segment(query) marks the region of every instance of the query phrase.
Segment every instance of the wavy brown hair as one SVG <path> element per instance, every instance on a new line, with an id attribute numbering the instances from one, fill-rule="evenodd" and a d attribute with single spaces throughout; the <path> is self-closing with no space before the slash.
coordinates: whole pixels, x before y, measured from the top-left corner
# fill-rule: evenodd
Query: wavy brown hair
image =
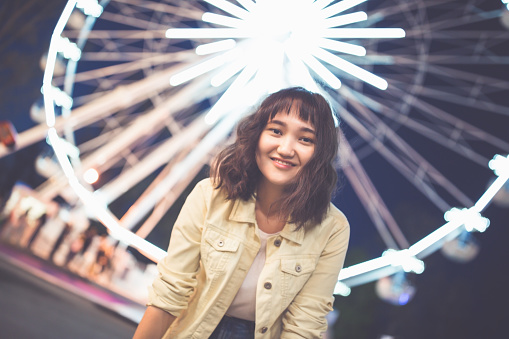
<path id="1" fill-rule="evenodd" d="M 257 186 L 261 173 L 257 165 L 255 156 L 259 138 L 267 123 L 277 114 L 282 112 L 289 114 L 293 111 L 298 112 L 299 118 L 312 124 L 316 132 L 316 138 L 313 156 L 307 164 L 300 170 L 297 178 L 291 184 L 286 187 L 284 195 L 275 203 L 280 209 L 281 215 L 290 216 L 290 221 L 296 224 L 298 229 L 302 227 L 311 228 L 321 222 L 326 214 L 337 179 L 337 174 L 333 165 L 333 161 L 338 149 L 338 138 L 332 111 L 328 103 L 320 94 L 314 93 L 300 87 L 293 87 L 281 90 L 268 96 L 254 113 L 241 120 L 236 128 L 236 139 L 234 143 L 227 147 L 218 154 L 211 169 L 211 174 L 214 179 L 216 187 L 224 189 L 227 193 L 227 199 L 239 199 L 247 200 L 255 194 Z"/>

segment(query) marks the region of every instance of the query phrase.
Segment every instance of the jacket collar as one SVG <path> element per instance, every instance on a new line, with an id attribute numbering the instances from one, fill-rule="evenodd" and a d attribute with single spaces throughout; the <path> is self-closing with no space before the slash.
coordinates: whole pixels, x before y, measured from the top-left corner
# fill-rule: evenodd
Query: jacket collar
<path id="1" fill-rule="evenodd" d="M 253 196 L 249 200 L 245 201 L 241 199 L 236 199 L 229 217 L 229 220 L 237 222 L 246 223 L 250 223 L 256 226 L 255 205 L 256 200 Z M 300 245 L 302 244 L 304 237 L 305 230 L 302 228 L 294 232 L 296 225 L 292 223 L 287 222 L 280 235 L 285 238 Z"/>

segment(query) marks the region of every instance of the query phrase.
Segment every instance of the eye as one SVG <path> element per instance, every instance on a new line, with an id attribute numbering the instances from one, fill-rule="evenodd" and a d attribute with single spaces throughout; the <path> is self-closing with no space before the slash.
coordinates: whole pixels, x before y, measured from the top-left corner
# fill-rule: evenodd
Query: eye
<path id="1" fill-rule="evenodd" d="M 307 144 L 312 144 L 314 143 L 314 139 L 306 137 L 304 137 L 300 138 L 301 141 Z"/>
<path id="2" fill-rule="evenodd" d="M 272 132 L 274 134 L 278 135 L 282 135 L 282 134 L 281 130 L 280 130 L 276 128 L 269 128 L 268 130 Z"/>

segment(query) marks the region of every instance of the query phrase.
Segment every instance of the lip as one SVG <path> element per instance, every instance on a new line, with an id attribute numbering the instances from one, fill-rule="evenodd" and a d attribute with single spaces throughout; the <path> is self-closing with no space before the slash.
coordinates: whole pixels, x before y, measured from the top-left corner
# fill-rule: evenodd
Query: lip
<path id="1" fill-rule="evenodd" d="M 279 158 L 273 157 L 270 158 L 276 167 L 283 169 L 287 169 L 292 168 L 296 166 L 297 165 L 293 163 Z"/>

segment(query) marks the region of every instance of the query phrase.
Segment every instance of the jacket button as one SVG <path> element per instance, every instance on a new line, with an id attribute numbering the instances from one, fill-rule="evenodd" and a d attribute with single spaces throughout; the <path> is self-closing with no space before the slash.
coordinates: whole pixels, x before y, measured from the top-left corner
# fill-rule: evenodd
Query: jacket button
<path id="1" fill-rule="evenodd" d="M 302 271 L 302 269 L 301 265 L 296 265 L 295 269 L 298 273 Z"/>
<path id="2" fill-rule="evenodd" d="M 267 327 L 263 327 L 261 330 L 261 333 L 266 333 L 268 329 Z"/>
<path id="3" fill-rule="evenodd" d="M 264 285 L 264 288 L 267 289 L 271 289 L 272 288 L 272 284 L 270 282 L 266 282 Z"/>
<path id="4" fill-rule="evenodd" d="M 274 245 L 277 247 L 280 247 L 281 243 L 281 239 L 277 239 L 274 241 Z"/>
<path id="5" fill-rule="evenodd" d="M 223 247 L 224 243 L 223 241 L 219 241 L 218 244 L 219 247 Z"/>

